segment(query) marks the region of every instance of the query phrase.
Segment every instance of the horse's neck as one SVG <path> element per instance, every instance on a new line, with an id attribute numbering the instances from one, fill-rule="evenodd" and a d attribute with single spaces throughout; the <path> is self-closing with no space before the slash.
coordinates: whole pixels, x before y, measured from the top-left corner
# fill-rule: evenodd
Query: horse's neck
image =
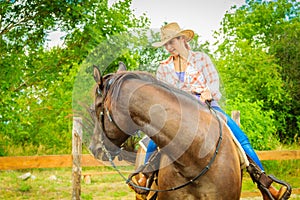
<path id="1" fill-rule="evenodd" d="M 123 86 L 120 97 L 125 104 L 127 104 L 130 115 L 132 121 L 139 126 L 139 129 L 152 138 L 157 145 L 165 152 L 171 155 L 172 159 L 176 159 L 184 153 L 187 154 L 191 153 L 190 151 L 198 152 L 203 146 L 202 144 L 204 140 L 200 135 L 202 129 L 207 129 L 203 123 L 200 123 L 203 117 L 207 117 L 208 113 L 204 111 L 201 112 L 200 106 L 191 99 L 181 94 L 176 95 L 165 89 L 154 85 L 142 83 L 144 82 L 127 81 Z M 124 109 L 127 105 L 123 105 Z"/>

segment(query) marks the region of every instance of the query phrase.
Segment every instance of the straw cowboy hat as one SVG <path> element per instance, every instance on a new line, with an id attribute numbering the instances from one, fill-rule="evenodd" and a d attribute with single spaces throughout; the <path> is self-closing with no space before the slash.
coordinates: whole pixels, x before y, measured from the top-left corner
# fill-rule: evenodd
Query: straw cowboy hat
<path id="1" fill-rule="evenodd" d="M 179 36 L 185 36 L 187 41 L 189 41 L 193 38 L 194 34 L 194 31 L 190 30 L 182 30 L 177 23 L 173 22 L 166 25 L 161 28 L 161 41 L 153 43 L 152 46 L 155 47 L 160 47 L 164 45 L 169 41 L 174 38 L 178 37 Z"/>

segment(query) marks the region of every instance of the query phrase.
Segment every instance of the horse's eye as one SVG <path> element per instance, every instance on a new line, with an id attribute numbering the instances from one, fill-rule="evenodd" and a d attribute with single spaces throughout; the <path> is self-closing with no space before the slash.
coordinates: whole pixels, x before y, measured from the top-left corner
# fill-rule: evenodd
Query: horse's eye
<path id="1" fill-rule="evenodd" d="M 95 107 L 96 112 L 100 107 L 101 109 L 102 103 L 102 101 L 96 101 L 94 105 Z M 99 98 L 99 100 L 100 100 L 100 99 Z"/>
<path id="2" fill-rule="evenodd" d="M 97 93 L 98 95 L 102 95 L 102 93 L 99 87 L 97 89 Z"/>

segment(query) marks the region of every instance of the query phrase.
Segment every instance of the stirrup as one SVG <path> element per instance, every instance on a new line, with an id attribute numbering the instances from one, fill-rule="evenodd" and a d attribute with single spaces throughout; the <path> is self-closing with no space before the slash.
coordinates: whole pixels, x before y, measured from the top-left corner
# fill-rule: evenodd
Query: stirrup
<path id="1" fill-rule="evenodd" d="M 270 187 L 273 182 L 275 182 L 279 184 L 287 187 L 287 190 L 281 198 L 280 196 L 280 200 L 286 200 L 290 197 L 291 193 L 292 190 L 290 185 L 289 184 L 278 179 L 271 175 L 267 175 L 263 172 L 261 170 L 252 159 L 248 156 L 247 155 L 249 162 L 250 162 L 248 168 L 247 166 L 247 171 L 248 171 L 253 181 L 257 183 L 257 186 L 261 192 L 262 192 L 266 195 L 272 200 L 275 200 L 268 188 Z"/>
<path id="2" fill-rule="evenodd" d="M 281 185 L 286 187 L 287 189 L 284 194 L 280 197 L 279 196 L 279 200 L 287 200 L 289 199 L 292 192 L 292 190 L 291 186 L 287 183 L 276 178 L 272 175 L 270 175 L 266 176 L 272 180 L 272 182 L 275 182 Z M 267 187 L 260 183 L 257 183 L 257 185 L 259 189 L 260 190 L 269 197 L 270 200 L 276 200 L 272 195 Z"/>
<path id="3" fill-rule="evenodd" d="M 283 196 L 279 199 L 281 200 L 285 200 L 289 199 L 292 192 L 292 190 L 291 186 L 287 183 L 278 179 L 272 175 L 268 175 L 269 178 L 275 182 L 286 187 L 287 187 L 287 189 Z"/>

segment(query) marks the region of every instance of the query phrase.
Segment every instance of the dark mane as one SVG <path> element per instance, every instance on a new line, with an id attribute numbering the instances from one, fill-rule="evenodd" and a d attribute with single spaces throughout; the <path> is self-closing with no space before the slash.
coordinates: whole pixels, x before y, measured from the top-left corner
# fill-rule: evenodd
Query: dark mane
<path id="1" fill-rule="evenodd" d="M 113 83 L 111 85 L 112 88 L 111 95 L 112 100 L 117 101 L 118 99 L 119 93 L 122 85 L 126 80 L 133 79 L 141 80 L 147 83 L 155 85 L 163 88 L 173 93 L 182 95 L 194 101 L 202 106 L 202 105 L 193 95 L 176 88 L 157 79 L 150 73 L 146 72 L 138 71 L 123 71 L 117 73 L 109 79 L 112 79 Z"/>

